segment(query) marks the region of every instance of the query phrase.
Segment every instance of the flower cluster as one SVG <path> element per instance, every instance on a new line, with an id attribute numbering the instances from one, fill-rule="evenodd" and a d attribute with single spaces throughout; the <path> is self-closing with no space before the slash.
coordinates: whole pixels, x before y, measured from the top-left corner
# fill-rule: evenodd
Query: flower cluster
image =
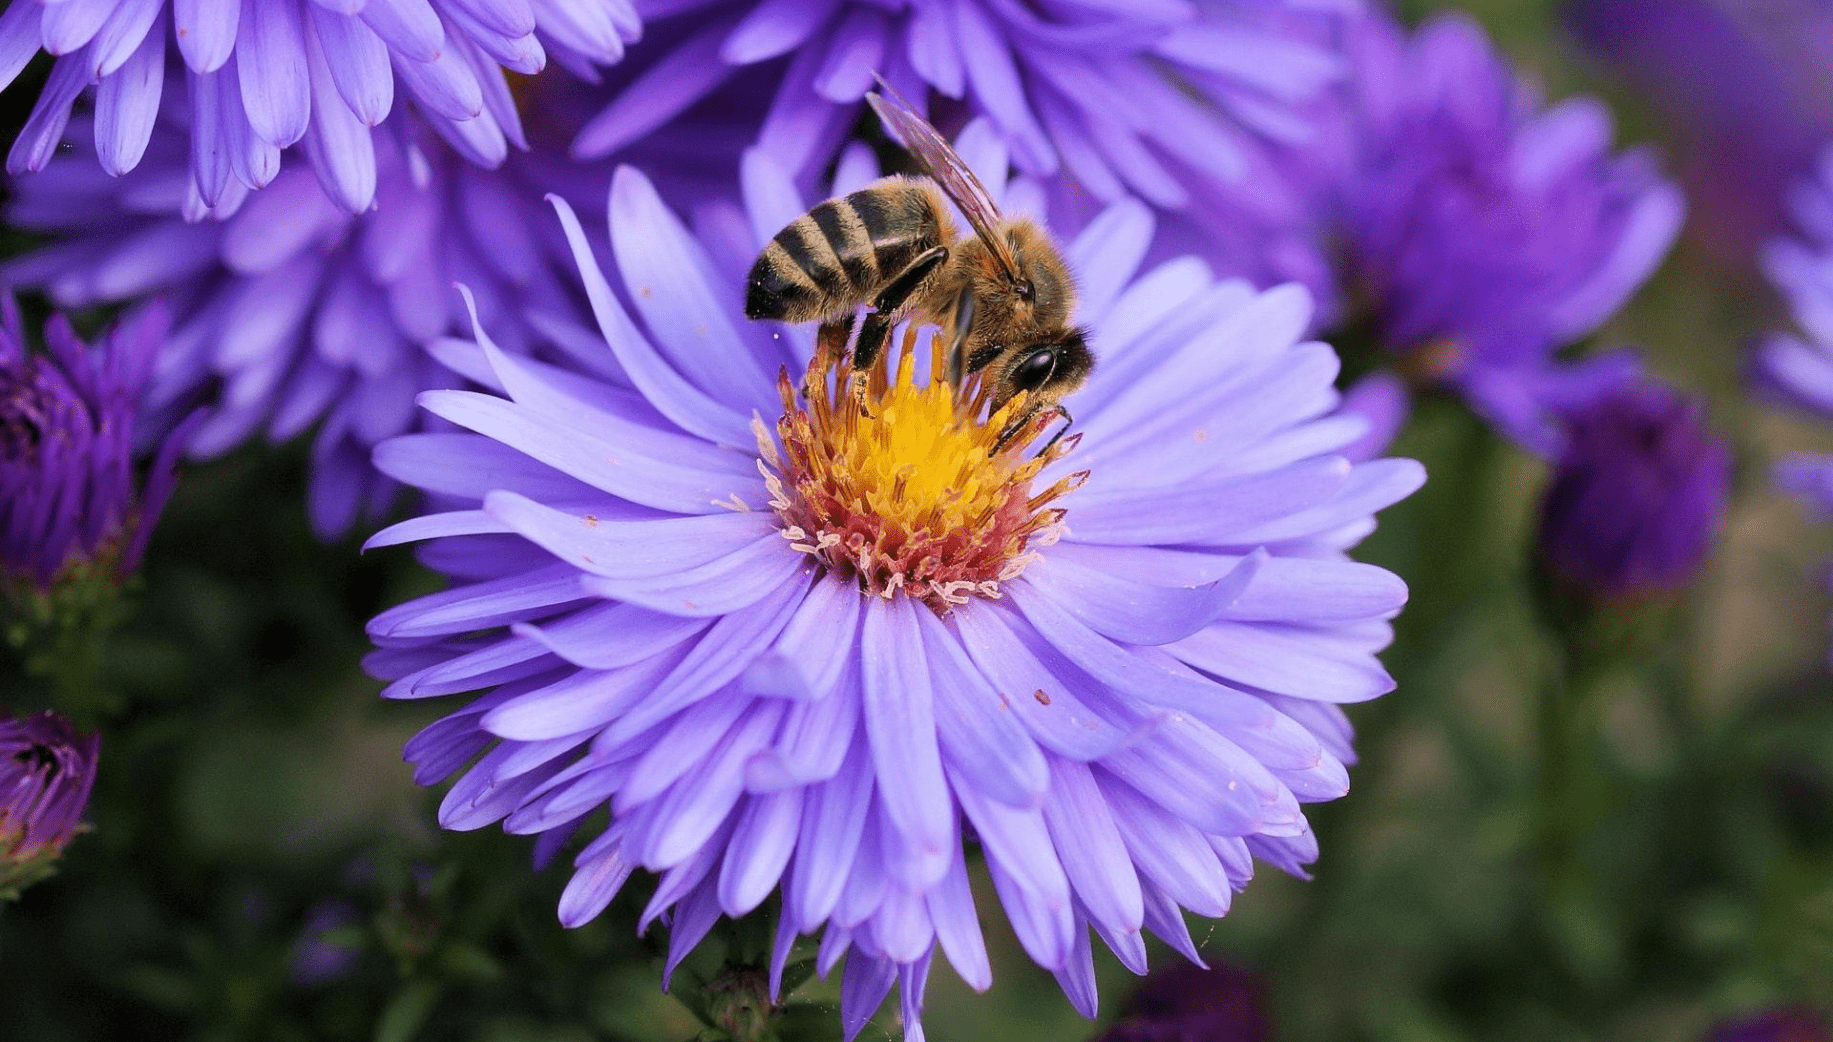
<path id="1" fill-rule="evenodd" d="M 1353 463 L 1338 453 L 1367 434 L 1367 422 L 1338 412 L 1333 351 L 1299 339 L 1311 316 L 1305 293 L 1216 282 L 1195 259 L 1171 260 L 1135 278 L 1153 220 L 1136 202 L 1110 206 L 1067 244 L 1101 362 L 1075 403 L 1075 433 L 1046 450 L 1000 439 L 1011 412 L 988 416 L 973 389 L 942 381 L 929 335 L 909 332 L 868 371 L 854 371 L 797 327 L 774 331 L 741 320 L 743 262 L 803 205 L 783 167 L 759 151 L 745 163 L 748 211 L 749 242 L 691 234 L 633 168 L 617 173 L 609 213 L 617 286 L 601 272 L 569 207 L 558 205 L 605 341 L 634 391 L 508 355 L 476 331 L 495 392 L 429 391 L 421 405 L 469 433 L 411 435 L 382 445 L 378 465 L 454 506 L 384 531 L 370 545 L 430 539 L 424 555 L 458 584 L 379 615 L 370 667 L 403 699 L 488 690 L 408 745 L 421 782 L 459 775 L 440 808 L 444 825 L 465 830 L 498 821 L 555 852 L 589 814 L 609 804 L 610 825 L 579 852 L 559 912 L 568 925 L 595 917 L 638 867 L 661 874 L 645 923 L 673 909 L 669 965 L 676 965 L 722 915 L 744 915 L 781 890 L 777 972 L 799 935 L 819 932 L 823 972 L 848 955 L 841 1011 L 850 1038 L 899 979 L 909 1037 L 920 1037 L 920 998 L 937 944 L 972 986 L 991 979 L 966 867 L 976 845 L 1019 940 L 1088 1016 L 1096 1009 L 1090 930 L 1135 971 L 1144 971 L 1144 929 L 1194 958 L 1180 910 L 1221 916 L 1259 858 L 1296 873 L 1316 852 L 1301 805 L 1345 792 L 1350 730 L 1339 704 L 1376 697 L 1392 685 L 1375 660 L 1406 591 L 1393 575 L 1346 558 L 1378 509 L 1408 494 L 1422 478 L 1411 461 Z"/>
<path id="2" fill-rule="evenodd" d="M 8 173 L 42 170 L 60 147 L 75 99 L 93 83 L 95 155 L 104 170 L 118 176 L 139 165 L 160 120 L 162 95 L 183 96 L 182 112 L 169 122 L 188 130 L 190 193 L 212 208 L 228 193 L 264 187 L 281 173 L 281 150 L 301 142 L 328 195 L 349 212 L 362 212 L 374 202 L 378 175 L 373 129 L 390 117 L 398 84 L 435 131 L 472 162 L 490 168 L 502 163 L 511 144 L 527 147 L 506 71 L 527 76 L 541 71 L 549 57 L 589 77 L 593 65 L 614 63 L 642 26 L 631 0 L 430 0 L 327 3 L 299 0 L 234 0 L 211 4 L 171 0 L 18 0 L 0 14 L 0 90 L 12 82 L 40 47 L 58 59 L 8 158 Z M 175 48 L 181 69 L 168 74 L 168 48 Z"/>
<path id="3" fill-rule="evenodd" d="M 601 199 L 607 170 L 565 161 L 564 144 L 579 97 L 566 81 L 544 80 L 522 93 L 535 125 L 530 148 L 493 171 L 478 168 L 433 135 L 400 121 L 374 142 L 379 181 L 374 209 L 354 216 L 323 192 L 308 165 L 286 160 L 263 192 L 231 188 L 210 208 L 197 210 L 186 154 L 177 140 L 156 141 L 137 170 L 119 178 L 106 176 L 75 146 L 46 176 L 20 180 L 6 215 L 14 225 L 55 236 L 51 245 L 10 262 L 0 276 L 18 286 L 41 288 L 64 307 L 97 306 L 164 292 L 173 301 L 174 327 L 147 392 L 148 407 L 169 423 L 203 403 L 208 414 L 190 436 L 186 451 L 197 457 L 217 456 L 260 430 L 278 441 L 317 425 L 311 517 L 324 535 L 345 531 L 360 516 L 376 516 L 396 490 L 369 465 L 370 450 L 378 441 L 411 428 L 415 392 L 460 381 L 435 359 L 439 339 L 465 329 L 461 300 L 451 286 L 462 281 L 499 317 L 503 343 L 525 350 L 538 323 L 561 350 L 583 338 L 584 304 L 566 276 L 567 250 L 540 201 L 550 191 L 589 206 Z"/>
<path id="4" fill-rule="evenodd" d="M 1346 258 L 1340 280 L 1348 309 L 1367 318 L 1418 384 L 1454 388 L 1503 432 L 1535 451 L 1550 453 L 1558 446 L 1558 405 L 1600 393 L 1632 375 L 1634 364 L 1615 355 L 1575 365 L 1560 364 L 1554 354 L 1595 330 L 1646 279 L 1665 254 L 1682 221 L 1682 196 L 1659 173 L 1647 152 L 1611 153 L 1611 118 L 1600 103 L 1581 97 L 1547 107 L 1468 18 L 1440 15 L 1410 35 L 1382 16 L 1361 21 L 1348 47 L 1354 70 L 1345 93 L 1344 171 L 1337 180 Z"/>
<path id="5" fill-rule="evenodd" d="M 1281 183 L 1274 157 L 1281 146 L 1308 140 L 1315 129 L 1309 107 L 1345 70 L 1332 39 L 1359 3 L 1313 4 L 1284 0 L 1165 0 L 1123 5 L 1051 0 L 1036 3 L 845 0 L 722 0 L 649 16 L 666 41 L 631 56 L 641 69 L 580 132 L 573 149 L 581 156 L 610 156 L 675 119 L 706 124 L 709 106 L 724 110 L 760 97 L 769 103 L 752 124 L 751 139 L 809 189 L 858 121 L 877 76 L 948 130 L 982 117 L 1006 145 L 1018 170 L 1043 179 L 1058 217 L 1087 220 L 1111 202 L 1133 197 L 1159 209 L 1166 256 L 1195 251 L 1222 271 L 1268 285 L 1294 278 L 1319 281 L 1324 263 L 1309 236 L 1301 196 Z"/>

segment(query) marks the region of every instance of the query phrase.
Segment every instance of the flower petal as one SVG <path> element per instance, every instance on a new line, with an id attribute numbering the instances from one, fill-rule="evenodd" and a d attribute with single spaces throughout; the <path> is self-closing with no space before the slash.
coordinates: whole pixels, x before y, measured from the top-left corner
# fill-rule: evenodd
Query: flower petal
<path id="1" fill-rule="evenodd" d="M 953 832 L 953 801 L 943 772 L 934 712 L 932 678 L 928 672 L 916 610 L 907 597 L 889 600 L 872 599 L 866 606 L 860 646 L 865 729 L 879 776 L 896 782 L 879 790 L 890 823 L 910 836 L 923 862 L 910 868 L 915 876 L 936 881 L 945 873 Z"/>
<path id="2" fill-rule="evenodd" d="M 1080 566 L 1070 560 L 1052 559 L 1032 565 L 1026 572 L 1026 581 L 1060 604 L 1095 631 L 1119 641 L 1140 645 L 1163 645 L 1191 635 L 1223 615 L 1243 594 L 1268 556 L 1262 551 L 1245 557 L 1223 579 L 1198 587 L 1170 587 L 1149 585 Z"/>
<path id="3" fill-rule="evenodd" d="M 239 25 L 236 47 L 238 53 L 237 72 L 244 111 L 255 136 L 278 149 L 292 145 L 305 135 L 311 115 L 310 75 L 303 40 L 305 27 L 295 0 L 249 4 Z"/>

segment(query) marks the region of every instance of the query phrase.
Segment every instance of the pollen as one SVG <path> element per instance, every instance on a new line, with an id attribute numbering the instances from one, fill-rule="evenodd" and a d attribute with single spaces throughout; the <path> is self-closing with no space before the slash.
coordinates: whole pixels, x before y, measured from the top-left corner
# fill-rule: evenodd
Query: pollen
<path id="1" fill-rule="evenodd" d="M 814 555 L 833 573 L 857 580 L 862 592 L 889 598 L 902 594 L 918 598 L 941 615 L 974 597 L 999 598 L 1001 583 L 1017 577 L 1060 533 L 1066 511 L 1052 502 L 1085 482 L 1087 471 L 1068 475 L 1035 492 L 1032 487 L 1040 472 L 1072 450 L 1075 438 L 1053 442 L 1040 453 L 1030 446 L 1053 420 L 1047 413 L 1027 417 L 1022 394 L 989 413 L 986 389 L 972 376 L 958 388 L 944 377 L 940 351 L 919 352 L 915 332 L 909 332 L 898 350 L 884 350 L 870 369 L 856 372 L 847 364 L 831 365 L 827 347 L 817 352 L 799 392 L 784 371 L 777 381 L 784 408 L 773 439 L 761 420 L 756 424 L 763 471 L 785 536 L 796 550 Z M 918 353 L 928 354 L 927 379 L 917 380 Z"/>

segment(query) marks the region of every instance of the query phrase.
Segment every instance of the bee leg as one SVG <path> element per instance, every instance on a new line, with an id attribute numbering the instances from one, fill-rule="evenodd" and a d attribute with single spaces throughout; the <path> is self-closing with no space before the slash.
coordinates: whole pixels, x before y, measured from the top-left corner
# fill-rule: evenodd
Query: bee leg
<path id="1" fill-rule="evenodd" d="M 914 293 L 949 256 L 948 246 L 936 246 L 920 255 L 885 287 L 874 301 L 872 310 L 862 322 L 854 353 L 854 369 L 862 372 L 870 367 L 886 341 L 897 316 Z"/>
<path id="2" fill-rule="evenodd" d="M 1017 436 L 1023 431 L 1030 428 L 1034 420 L 1041 414 L 1047 413 L 1062 417 L 1064 423 L 1042 449 L 1033 454 L 1033 458 L 1041 457 L 1048 453 L 1070 428 L 1073 424 L 1073 419 L 1068 410 L 1059 404 L 1054 404 L 1038 410 L 1030 411 L 1017 418 L 1007 425 L 989 452 L 989 456 L 998 454 Z"/>
<path id="3" fill-rule="evenodd" d="M 947 379 L 954 387 L 959 388 L 965 375 L 963 370 L 965 345 L 974 313 L 974 296 L 971 285 L 961 293 L 955 309 L 953 320 L 955 326 L 953 339 L 947 361 Z"/>
<path id="4" fill-rule="evenodd" d="M 818 356 L 826 355 L 825 366 L 834 366 L 838 359 L 842 358 L 856 322 L 856 315 L 849 314 L 845 318 L 821 323 L 817 330 L 816 351 Z M 806 373 L 799 388 L 800 396 L 807 399 L 810 375 Z M 820 378 L 826 380 L 825 371 Z"/>

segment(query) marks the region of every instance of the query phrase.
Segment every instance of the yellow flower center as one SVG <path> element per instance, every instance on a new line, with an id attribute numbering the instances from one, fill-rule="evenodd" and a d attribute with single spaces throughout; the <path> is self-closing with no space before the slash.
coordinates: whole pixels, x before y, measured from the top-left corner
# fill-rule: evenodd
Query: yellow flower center
<path id="1" fill-rule="evenodd" d="M 830 366 L 825 348 L 811 362 L 800 396 L 785 372 L 778 379 L 785 410 L 776 425 L 781 454 L 759 421 L 759 443 L 774 507 L 794 548 L 817 556 L 830 570 L 856 578 L 862 590 L 889 598 L 902 590 L 942 614 L 972 596 L 999 597 L 999 583 L 1017 577 L 1040 547 L 1054 541 L 1065 511 L 1046 504 L 1084 482 L 1087 472 L 1067 475 L 1035 495 L 1030 490 L 1033 477 L 1072 448 L 1075 439 L 1065 439 L 1034 455 L 1029 446 L 1054 418 L 1045 413 L 1027 417 L 1022 394 L 987 416 L 985 390 L 976 377 L 957 388 L 944 377 L 940 350 L 930 347 L 926 381 L 916 381 L 917 337 L 911 331 L 898 350 L 885 350 L 869 371 L 854 372 L 849 365 Z M 1018 419 L 1022 426 L 1002 438 Z"/>

